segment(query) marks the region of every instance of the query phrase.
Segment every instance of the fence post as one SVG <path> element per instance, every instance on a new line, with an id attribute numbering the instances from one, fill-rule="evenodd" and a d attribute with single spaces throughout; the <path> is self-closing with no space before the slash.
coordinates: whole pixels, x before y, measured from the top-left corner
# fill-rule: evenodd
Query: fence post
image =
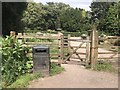
<path id="1" fill-rule="evenodd" d="M 95 60 L 97 64 L 98 56 L 98 32 L 99 31 L 95 30 Z"/>
<path id="2" fill-rule="evenodd" d="M 61 63 L 65 62 L 63 61 L 64 59 L 64 36 L 61 32 L 61 60 L 62 62 Z"/>
<path id="3" fill-rule="evenodd" d="M 68 51 L 70 52 L 71 51 L 70 44 L 70 39 L 71 35 L 69 33 L 68 35 Z"/>
<path id="4" fill-rule="evenodd" d="M 14 31 L 10 31 L 10 36 L 11 36 L 13 40 L 13 44 L 10 46 L 14 47 L 14 43 L 16 42 L 16 32 Z"/>
<path id="5" fill-rule="evenodd" d="M 61 53 L 60 48 L 60 44 L 61 38 L 60 37 L 60 33 L 58 31 L 58 65 L 61 65 L 61 58 L 60 51 Z"/>
<path id="6" fill-rule="evenodd" d="M 63 61 L 63 45 L 64 45 L 63 41 L 64 37 L 63 39 L 63 34 L 60 32 L 58 32 L 58 37 L 59 35 L 58 42 L 58 64 L 61 65 Z"/>
<path id="7" fill-rule="evenodd" d="M 26 40 L 26 38 L 24 38 L 22 39 L 24 44 L 25 44 Z M 26 36 L 25 32 L 24 34 L 23 32 L 23 36 Z"/>
<path id="8" fill-rule="evenodd" d="M 23 43 L 22 33 L 18 33 L 18 37 L 20 36 L 22 38 L 18 38 L 18 41 L 20 44 L 24 44 Z"/>
<path id="9" fill-rule="evenodd" d="M 89 61 L 90 57 L 90 42 L 86 42 L 86 66 L 88 66 L 90 62 L 90 59 Z M 87 40 L 89 41 L 89 36 L 87 36 Z"/>
<path id="10" fill-rule="evenodd" d="M 94 27 L 91 33 L 91 41 L 90 50 L 91 48 L 90 52 L 90 56 L 91 68 L 94 69 L 95 67 L 96 62 L 98 58 L 98 32 L 97 32 L 95 27 Z"/>
<path id="11" fill-rule="evenodd" d="M 16 33 L 15 31 L 10 31 L 10 36 L 15 37 Z"/>

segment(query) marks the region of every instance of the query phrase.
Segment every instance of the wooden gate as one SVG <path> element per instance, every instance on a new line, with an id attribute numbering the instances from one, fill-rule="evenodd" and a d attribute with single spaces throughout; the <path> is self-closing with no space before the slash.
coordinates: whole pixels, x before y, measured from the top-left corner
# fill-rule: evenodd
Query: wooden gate
<path id="1" fill-rule="evenodd" d="M 68 39 L 68 45 L 69 43 L 68 47 L 70 52 L 69 51 L 67 58 L 66 56 L 64 60 L 65 62 L 71 58 L 73 54 L 77 54 L 76 55 L 80 61 L 83 61 L 84 57 L 83 59 L 80 55 L 81 54 L 85 55 L 86 53 L 84 52 L 77 52 L 78 49 L 82 48 L 86 48 L 87 47 L 82 47 L 84 43 L 85 44 L 88 44 L 88 46 L 86 45 L 88 48 L 90 44 L 89 45 L 90 41 L 91 40 L 78 39 Z M 77 46 L 72 46 L 70 42 L 78 42 L 80 44 Z M 89 52 L 89 48 L 85 50 L 88 50 L 87 53 L 87 54 L 91 53 Z"/>
<path id="2" fill-rule="evenodd" d="M 60 64 L 63 63 L 67 63 L 65 62 L 69 61 L 73 54 L 75 54 L 80 61 L 85 62 L 85 65 L 89 65 L 90 64 L 93 69 L 95 66 L 96 60 L 97 62 L 98 54 L 97 56 L 98 52 L 98 34 L 95 28 L 92 30 L 91 29 L 90 36 L 88 36 L 85 38 L 81 38 L 77 39 L 73 38 L 69 35 L 66 37 L 62 35 L 61 38 L 61 43 L 60 41 L 61 48 L 60 46 L 61 50 L 60 48 L 61 52 L 60 56 L 61 58 L 59 60 Z M 71 42 L 79 42 L 79 45 L 77 46 L 71 46 Z M 76 52 L 81 48 L 85 48 L 85 52 Z M 84 59 L 82 56 L 81 58 L 81 55 L 85 55 Z M 66 53 L 65 52 L 65 51 L 69 51 Z M 83 45 L 85 44 L 86 46 Z M 67 50 L 66 49 L 67 47 Z"/>

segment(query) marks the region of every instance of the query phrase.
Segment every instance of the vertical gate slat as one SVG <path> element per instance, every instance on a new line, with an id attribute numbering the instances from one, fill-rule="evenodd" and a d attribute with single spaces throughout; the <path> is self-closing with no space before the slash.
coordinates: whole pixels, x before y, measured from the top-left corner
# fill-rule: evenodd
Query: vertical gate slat
<path id="1" fill-rule="evenodd" d="M 90 43 L 88 42 L 86 42 L 86 66 L 88 66 L 90 61 L 89 62 L 90 56 Z M 89 36 L 87 36 L 87 40 L 89 40 Z"/>

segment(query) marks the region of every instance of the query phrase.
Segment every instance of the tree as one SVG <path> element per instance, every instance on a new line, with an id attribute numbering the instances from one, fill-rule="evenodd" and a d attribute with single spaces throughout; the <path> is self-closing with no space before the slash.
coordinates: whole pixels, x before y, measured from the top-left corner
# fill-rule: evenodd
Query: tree
<path id="1" fill-rule="evenodd" d="M 16 32 L 24 30 L 23 29 L 23 23 L 21 21 L 23 11 L 26 9 L 27 5 L 27 3 L 25 2 L 18 2 L 20 3 L 16 2 L 3 2 L 2 5 L 2 34 L 5 35 L 9 35 L 9 32 L 12 30 L 16 31 Z"/>
<path id="2" fill-rule="evenodd" d="M 108 33 L 108 32 L 112 35 L 118 35 L 119 34 L 119 30 L 118 21 L 119 23 L 118 18 L 118 4 L 113 4 L 115 5 L 111 5 L 106 15 L 105 24 L 104 22 L 105 26 L 105 32 Z"/>
<path id="3" fill-rule="evenodd" d="M 92 19 L 95 19 L 96 18 L 100 20 L 101 19 L 105 17 L 107 12 L 109 8 L 112 3 L 110 2 L 95 2 L 91 3 L 91 6 L 90 6 L 92 13 L 91 11 L 92 17 Z"/>
<path id="4" fill-rule="evenodd" d="M 58 3 L 48 2 L 45 6 L 47 13 L 47 15 L 45 17 L 49 27 L 47 28 L 50 29 L 57 30 L 57 28 L 61 28 L 60 16 L 62 13 L 63 12 L 67 9 L 71 7 L 70 6 L 63 3 Z"/>
<path id="5" fill-rule="evenodd" d="M 93 2 L 91 5 L 91 11 L 92 9 L 91 15 L 92 13 L 91 21 L 92 19 L 92 24 L 95 23 L 93 24 L 97 25 L 97 29 L 101 32 L 101 31 L 106 33 L 107 34 L 113 35 L 117 35 L 118 31 L 117 33 L 119 27 L 118 26 L 118 16 L 117 18 L 118 14 L 118 9 L 119 11 L 118 7 L 119 7 L 118 3 L 112 2 Z"/>
<path id="6" fill-rule="evenodd" d="M 46 26 L 45 22 L 45 18 L 44 20 L 43 16 L 46 12 L 42 9 L 43 5 L 44 4 L 38 3 L 40 4 L 30 2 L 30 4 L 29 2 L 26 10 L 25 10 L 23 14 L 23 18 L 20 20 L 23 21 L 25 25 L 25 29 L 29 29 L 33 30 L 37 29 L 38 30 L 44 30 Z"/>
<path id="7" fill-rule="evenodd" d="M 35 30 L 33 29 L 42 30 L 46 31 L 47 29 L 56 30 L 58 29 L 56 28 L 61 28 L 62 30 L 75 32 L 76 31 L 81 32 L 87 30 L 89 26 L 88 19 L 86 16 L 86 11 L 82 9 L 78 8 L 75 9 L 71 7 L 70 6 L 63 3 L 58 3 L 48 2 L 48 3 L 44 5 L 40 3 L 39 4 L 33 3 L 28 3 L 28 5 L 26 11 L 25 10 L 23 16 L 22 20 L 24 23 L 26 27 L 26 29 Z"/>
<path id="8" fill-rule="evenodd" d="M 60 18 L 62 25 L 61 24 L 62 27 L 60 28 L 64 28 L 62 29 L 68 31 L 77 32 L 75 31 L 82 32 L 88 30 L 89 26 L 88 23 L 88 19 L 85 14 L 84 17 L 82 12 L 84 11 L 84 13 L 86 12 L 82 9 L 78 8 L 74 9 L 75 8 L 70 8 L 66 10 L 61 14 Z"/>

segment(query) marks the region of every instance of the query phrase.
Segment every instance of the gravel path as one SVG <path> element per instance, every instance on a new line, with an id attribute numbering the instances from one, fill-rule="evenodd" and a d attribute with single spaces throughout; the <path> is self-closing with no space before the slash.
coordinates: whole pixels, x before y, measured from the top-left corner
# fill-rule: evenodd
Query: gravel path
<path id="1" fill-rule="evenodd" d="M 42 78 L 40 78 L 37 80 L 32 81 L 28 87 L 31 88 L 117 88 L 118 86 L 118 78 L 117 74 L 112 74 L 104 72 L 99 72 L 85 69 L 85 68 L 79 65 L 64 64 L 61 66 L 65 68 L 65 71 L 60 74 L 50 77 Z"/>

